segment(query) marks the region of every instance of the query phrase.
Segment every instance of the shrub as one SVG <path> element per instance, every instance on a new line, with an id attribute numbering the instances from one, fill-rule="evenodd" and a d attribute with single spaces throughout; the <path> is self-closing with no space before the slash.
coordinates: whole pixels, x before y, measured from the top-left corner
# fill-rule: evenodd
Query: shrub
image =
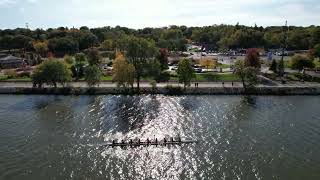
<path id="1" fill-rule="evenodd" d="M 8 77 L 8 79 L 16 78 L 18 75 L 16 71 L 11 69 L 7 70 L 4 70 L 4 74 Z"/>
<path id="2" fill-rule="evenodd" d="M 295 57 L 294 55 L 290 61 L 290 65 L 292 69 L 296 69 L 300 71 L 304 69 L 305 68 L 314 68 L 315 66 L 315 65 L 311 59 L 310 61 L 307 57 L 299 55 L 295 55 Z"/>

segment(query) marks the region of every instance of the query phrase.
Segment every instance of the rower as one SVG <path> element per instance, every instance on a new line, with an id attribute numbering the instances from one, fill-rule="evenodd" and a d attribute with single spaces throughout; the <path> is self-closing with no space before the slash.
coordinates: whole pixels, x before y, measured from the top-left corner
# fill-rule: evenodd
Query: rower
<path id="1" fill-rule="evenodd" d="M 164 144 L 168 143 L 167 142 L 166 138 L 164 138 Z"/>
<path id="2" fill-rule="evenodd" d="M 112 140 L 112 144 L 114 145 L 115 144 L 115 140 Z"/>
<path id="3" fill-rule="evenodd" d="M 139 138 L 138 141 L 138 145 L 141 145 L 141 142 Z"/>
<path id="4" fill-rule="evenodd" d="M 122 139 L 121 144 L 124 145 L 125 143 L 124 139 L 123 141 Z"/>
<path id="5" fill-rule="evenodd" d="M 174 142 L 173 137 L 170 138 L 171 142 Z"/>
<path id="6" fill-rule="evenodd" d="M 129 144 L 132 145 L 133 144 L 133 140 L 131 138 Z"/>
<path id="7" fill-rule="evenodd" d="M 178 137 L 177 140 L 180 144 L 181 143 L 181 139 L 179 135 Z"/>
<path id="8" fill-rule="evenodd" d="M 148 137 L 147 139 L 147 145 L 151 144 L 150 143 L 150 141 Z"/>
<path id="9" fill-rule="evenodd" d="M 157 147 L 158 145 L 158 138 L 156 138 L 154 142 Z"/>

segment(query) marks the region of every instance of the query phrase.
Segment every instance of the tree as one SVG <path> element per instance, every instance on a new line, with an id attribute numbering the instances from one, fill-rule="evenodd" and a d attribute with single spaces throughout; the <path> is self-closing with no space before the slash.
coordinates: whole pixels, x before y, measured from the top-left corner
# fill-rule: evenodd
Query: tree
<path id="1" fill-rule="evenodd" d="M 320 44 L 316 44 L 318 45 L 315 45 L 314 50 L 315 52 L 314 53 L 316 57 L 320 58 Z"/>
<path id="2" fill-rule="evenodd" d="M 292 57 L 290 61 L 290 65 L 292 69 L 296 69 L 300 71 L 304 69 L 305 68 L 314 68 L 315 66 L 315 65 L 311 59 L 310 61 L 307 57 L 299 55 L 296 55 Z"/>
<path id="3" fill-rule="evenodd" d="M 158 54 L 156 59 L 160 62 L 161 66 L 161 70 L 165 70 L 168 69 L 168 50 L 164 48 L 160 48 L 162 49 L 159 49 L 159 54 Z"/>
<path id="4" fill-rule="evenodd" d="M 64 37 L 62 38 L 58 38 L 50 39 L 48 43 L 48 47 L 50 51 L 54 53 L 60 55 L 58 56 L 62 56 L 66 54 L 73 54 L 79 51 L 79 46 L 78 42 L 74 41 L 71 37 Z"/>
<path id="5" fill-rule="evenodd" d="M 67 64 L 71 65 L 74 64 L 74 60 L 75 61 L 73 57 L 68 55 L 66 55 L 64 56 L 64 60 Z"/>
<path id="6" fill-rule="evenodd" d="M 90 31 L 90 30 L 87 26 L 83 26 L 79 28 L 81 29 L 79 30 L 84 31 Z"/>
<path id="7" fill-rule="evenodd" d="M 122 87 L 120 86 L 126 87 L 130 85 L 132 87 L 133 87 L 134 79 L 134 69 L 133 65 L 128 63 L 128 62 L 125 58 L 121 53 L 117 53 L 116 58 L 113 63 L 113 75 L 112 77 L 114 82 L 117 82 L 118 87 Z"/>
<path id="8" fill-rule="evenodd" d="M 84 76 L 85 80 L 87 83 L 89 87 L 93 87 L 98 84 L 101 80 L 102 74 L 101 70 L 98 66 L 94 65 L 90 66 L 87 66 L 84 71 Z"/>
<path id="9" fill-rule="evenodd" d="M 271 65 L 270 66 L 270 70 L 274 72 L 275 73 L 277 73 L 277 64 L 276 60 L 273 59 Z"/>
<path id="10" fill-rule="evenodd" d="M 113 51 L 114 49 L 114 45 L 112 40 L 110 39 L 106 40 L 101 43 L 101 48 L 105 49 L 103 50 Z"/>
<path id="11" fill-rule="evenodd" d="M 284 61 L 281 59 L 278 64 L 278 74 L 281 78 L 282 77 L 285 71 L 284 68 L 285 68 L 284 65 Z"/>
<path id="12" fill-rule="evenodd" d="M 41 55 L 42 56 L 46 56 L 46 54 L 48 51 L 48 44 L 47 42 L 43 42 L 37 41 L 38 42 L 33 42 L 33 47 L 37 53 Z"/>
<path id="13" fill-rule="evenodd" d="M 84 76 L 84 67 L 86 63 L 87 62 L 86 57 L 84 53 L 77 53 L 75 56 L 75 63 L 71 68 L 73 75 L 74 79 L 75 77 L 77 81 L 78 80 L 82 77 Z"/>
<path id="14" fill-rule="evenodd" d="M 261 68 L 261 65 L 259 57 L 259 53 L 257 49 L 248 49 L 246 55 L 244 65 L 247 67 Z"/>
<path id="15" fill-rule="evenodd" d="M 185 87 L 190 86 L 191 79 L 195 77 L 194 69 L 193 69 L 189 60 L 187 59 L 183 59 L 183 60 L 179 62 L 178 67 L 177 73 L 178 73 L 179 82 L 185 83 L 184 84 L 184 88 L 187 88 Z"/>
<path id="16" fill-rule="evenodd" d="M 95 44 L 96 42 L 97 44 L 98 39 L 95 35 L 89 32 L 85 33 L 82 33 L 80 37 L 79 44 L 79 49 L 82 50 L 93 47 Z"/>
<path id="17" fill-rule="evenodd" d="M 2 38 L 0 40 L 0 47 L 1 49 L 5 49 L 9 50 L 13 48 L 12 45 L 13 36 L 11 35 L 4 35 L 6 36 L 2 36 Z"/>
<path id="18" fill-rule="evenodd" d="M 25 49 L 30 49 L 28 50 L 32 49 L 32 43 L 33 39 L 30 37 L 23 35 L 16 35 L 18 36 L 13 36 L 13 37 L 11 41 L 11 47 L 15 49 L 20 49 L 24 48 Z"/>
<path id="19" fill-rule="evenodd" d="M 137 85 L 137 86 L 139 92 L 140 84 L 140 80 L 146 67 L 145 64 L 146 66 L 147 61 L 150 61 L 154 56 L 156 52 L 155 42 L 151 40 L 146 40 L 148 39 L 133 37 L 133 36 L 128 38 L 127 48 L 127 54 L 129 61 L 133 65 L 135 69 Z"/>
<path id="20" fill-rule="evenodd" d="M 92 48 L 88 51 L 87 58 L 88 56 L 88 61 L 89 65 L 99 65 L 100 63 L 100 58 L 101 58 L 98 50 L 94 48 Z"/>
<path id="21" fill-rule="evenodd" d="M 257 78 L 258 73 L 258 69 L 253 67 L 247 66 L 246 66 L 244 61 L 240 61 L 240 60 L 235 63 L 235 73 L 240 77 L 243 84 L 244 89 L 247 90 L 254 87 L 258 82 L 258 76 Z"/>
<path id="22" fill-rule="evenodd" d="M 40 87 L 45 83 L 48 85 L 52 85 L 57 88 L 57 83 L 59 83 L 63 85 L 67 82 L 71 80 L 71 72 L 68 68 L 67 65 L 60 61 L 56 60 L 47 60 L 39 65 L 34 72 L 32 76 L 32 80 L 34 85 Z"/>
<path id="23" fill-rule="evenodd" d="M 204 58 L 206 59 L 202 59 L 200 62 L 201 66 L 205 67 L 208 71 L 210 68 L 215 68 L 217 65 L 217 61 L 209 58 Z"/>
<path id="24" fill-rule="evenodd" d="M 146 67 L 146 69 L 144 73 L 144 76 L 149 77 L 151 77 L 156 80 L 157 79 L 159 79 L 159 77 L 161 74 L 161 66 L 160 62 L 156 59 L 155 60 L 151 60 L 145 65 Z"/>
<path id="25" fill-rule="evenodd" d="M 78 53 L 76 54 L 75 55 L 75 61 L 76 63 L 80 63 L 85 64 L 87 61 L 86 55 L 83 53 Z"/>

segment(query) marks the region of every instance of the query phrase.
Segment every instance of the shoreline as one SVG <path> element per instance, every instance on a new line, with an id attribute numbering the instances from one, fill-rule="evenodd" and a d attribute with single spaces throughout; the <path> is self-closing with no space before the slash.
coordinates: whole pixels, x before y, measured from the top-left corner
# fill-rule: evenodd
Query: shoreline
<path id="1" fill-rule="evenodd" d="M 67 85 L 67 87 L 59 87 L 55 88 L 51 87 L 35 88 L 32 87 L 32 83 L 20 82 L 13 82 L 9 83 L 0 83 L 0 94 L 23 95 L 106 95 L 110 94 L 115 95 L 124 95 L 147 94 L 179 95 L 277 95 L 281 96 L 288 95 L 320 95 L 320 84 L 308 84 L 296 86 L 292 85 L 273 86 L 261 85 L 257 86 L 254 90 L 251 90 L 246 92 L 240 83 L 238 82 L 233 86 L 226 84 L 222 87 L 221 83 L 205 83 L 199 84 L 199 88 L 193 87 L 188 87 L 184 90 L 183 85 L 176 83 L 161 83 L 157 84 L 158 88 L 152 88 L 149 84 L 145 83 L 141 84 L 140 93 L 134 92 L 130 89 L 117 88 L 115 84 L 109 83 L 104 83 L 99 86 L 101 87 L 88 88 L 85 84 L 81 83 L 72 83 Z"/>

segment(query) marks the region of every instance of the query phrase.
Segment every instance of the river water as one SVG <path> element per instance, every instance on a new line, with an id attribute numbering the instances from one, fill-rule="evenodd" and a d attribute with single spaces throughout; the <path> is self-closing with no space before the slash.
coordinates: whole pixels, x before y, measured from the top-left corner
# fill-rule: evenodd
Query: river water
<path id="1" fill-rule="evenodd" d="M 320 97 L 314 96 L 260 96 L 256 97 L 232 96 L 111 96 L 30 96 L 0 95 L 0 179 L 152 179 L 304 179 L 320 179 Z M 168 146 L 125 148 L 114 148 L 101 146 L 104 142 L 108 142 L 114 139 L 123 140 L 139 138 L 143 139 L 156 137 L 160 139 L 177 136 L 190 140 L 198 140 L 199 144 L 187 144 L 179 146 Z"/>

